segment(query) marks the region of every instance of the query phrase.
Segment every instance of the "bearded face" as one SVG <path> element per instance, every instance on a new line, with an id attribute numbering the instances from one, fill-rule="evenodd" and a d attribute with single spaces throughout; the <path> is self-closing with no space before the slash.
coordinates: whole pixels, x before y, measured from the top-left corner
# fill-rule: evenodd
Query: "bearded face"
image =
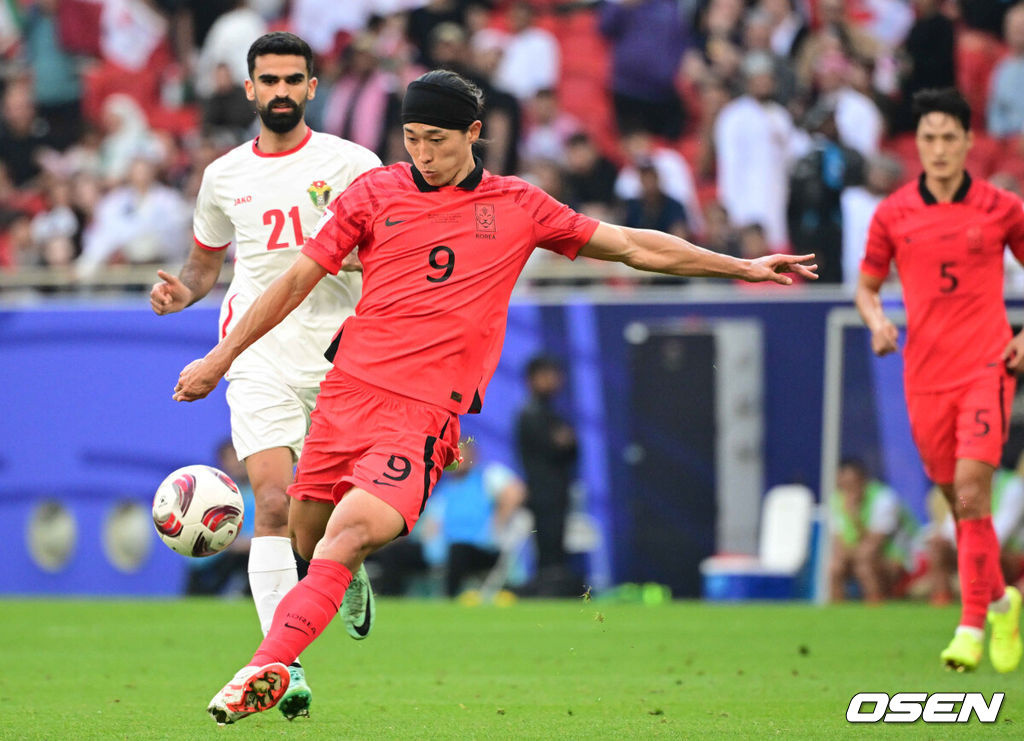
<path id="1" fill-rule="evenodd" d="M 270 131 L 280 134 L 285 133 L 295 128 L 303 118 L 306 101 L 297 102 L 287 97 L 282 98 L 278 97 L 266 104 L 257 106 L 257 111 L 263 123 Z"/>
<path id="2" fill-rule="evenodd" d="M 306 103 L 316 95 L 317 79 L 309 76 L 305 58 L 299 55 L 264 54 L 256 57 L 250 79 L 245 81 L 246 95 L 253 104 L 265 129 L 276 134 L 285 134 L 296 128 L 303 120 Z"/>

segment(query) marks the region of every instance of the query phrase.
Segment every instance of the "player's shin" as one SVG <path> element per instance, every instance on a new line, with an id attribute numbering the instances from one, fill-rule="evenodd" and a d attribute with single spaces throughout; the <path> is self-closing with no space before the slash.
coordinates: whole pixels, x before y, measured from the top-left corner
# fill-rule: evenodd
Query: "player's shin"
<path id="1" fill-rule="evenodd" d="M 273 662 L 291 663 L 321 634 L 336 614 L 353 576 L 347 567 L 331 560 L 314 558 L 310 563 L 307 576 L 285 595 L 275 613 L 271 628 L 254 655 L 250 665 L 263 665 Z"/>
<path id="2" fill-rule="evenodd" d="M 958 565 L 962 599 L 961 625 L 980 629 L 984 629 L 988 605 L 992 597 L 994 586 L 992 582 L 994 570 L 999 569 L 999 548 L 990 516 L 982 518 L 961 520 L 958 530 Z"/>

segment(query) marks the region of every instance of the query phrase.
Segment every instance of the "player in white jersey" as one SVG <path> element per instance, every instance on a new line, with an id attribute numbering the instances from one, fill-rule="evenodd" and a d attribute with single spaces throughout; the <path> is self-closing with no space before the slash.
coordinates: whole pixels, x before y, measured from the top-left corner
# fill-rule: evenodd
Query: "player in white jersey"
<path id="1" fill-rule="evenodd" d="M 260 135 L 220 157 L 206 168 L 197 200 L 193 224 L 195 244 L 179 277 L 158 270 L 161 281 L 153 286 L 150 303 L 158 315 L 180 311 L 205 296 L 215 284 L 231 241 L 236 245 L 235 273 L 220 310 L 219 336 L 227 335 L 267 286 L 289 267 L 331 200 L 362 173 L 381 164 L 378 156 L 359 145 L 309 129 L 304 120 L 305 103 L 314 97 L 318 80 L 313 76 L 311 47 L 293 34 L 276 32 L 262 36 L 249 48 L 246 92 L 260 116 Z M 248 472 L 255 493 L 255 529 L 249 560 L 250 587 L 264 633 L 269 629 L 275 609 L 286 592 L 298 581 L 293 553 L 287 493 L 321 380 L 331 365 L 323 355 L 342 321 L 352 313 L 361 291 L 361 273 L 352 270 L 323 281 L 291 316 L 235 360 L 227 374 L 233 443 Z M 351 599 L 346 595 L 341 611 L 349 634 L 358 639 L 366 636 L 373 620 L 373 593 L 364 571 L 357 577 L 361 585 Z M 295 662 L 289 694 L 280 702 L 285 717 L 307 716 L 311 695 L 301 667 Z M 300 516 L 329 518 L 330 507 L 303 509 Z"/>

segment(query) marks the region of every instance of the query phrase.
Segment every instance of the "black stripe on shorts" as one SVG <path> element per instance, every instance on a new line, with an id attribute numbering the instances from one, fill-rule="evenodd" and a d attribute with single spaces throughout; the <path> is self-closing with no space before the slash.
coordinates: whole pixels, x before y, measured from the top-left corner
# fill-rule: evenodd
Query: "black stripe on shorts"
<path id="1" fill-rule="evenodd" d="M 426 439 L 424 453 L 424 482 L 423 491 L 419 513 L 422 514 L 430 493 L 431 483 L 431 473 L 434 466 L 433 456 L 434 448 L 438 438 L 429 435 Z"/>
<path id="2" fill-rule="evenodd" d="M 1000 374 L 999 381 L 999 408 L 1000 414 L 1002 439 L 1005 443 L 1009 435 L 1009 429 L 1005 406 L 1005 377 Z"/>

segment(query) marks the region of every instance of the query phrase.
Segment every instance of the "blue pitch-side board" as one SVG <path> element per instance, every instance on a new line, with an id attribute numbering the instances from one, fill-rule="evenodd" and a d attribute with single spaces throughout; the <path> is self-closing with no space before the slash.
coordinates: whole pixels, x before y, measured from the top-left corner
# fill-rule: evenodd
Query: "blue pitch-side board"
<path id="1" fill-rule="evenodd" d="M 193 462 L 213 462 L 215 445 L 228 434 L 229 424 L 222 389 L 202 403 L 188 405 L 172 402 L 171 394 L 180 367 L 205 353 L 216 339 L 216 316 L 211 310 L 197 310 L 162 318 L 135 308 L 10 311 L 0 312 L 0 372 L 6 396 L 0 429 L 0 535 L 3 543 L 5 568 L 0 571 L 0 592 L 107 594 L 176 594 L 182 589 L 185 561 L 153 538 L 148 556 L 138 570 L 128 574 L 115 568 L 103 553 L 101 538 L 105 518 L 120 500 L 137 501 L 148 510 L 156 485 L 173 469 Z M 58 500 L 74 515 L 77 534 L 73 554 L 66 567 L 51 573 L 36 566 L 26 548 L 28 520 L 39 502 Z"/>
<path id="2" fill-rule="evenodd" d="M 171 595 L 181 592 L 186 562 L 159 543 L 150 528 L 151 548 L 139 569 L 129 573 L 112 566 L 101 545 L 102 524 L 119 501 L 136 501 L 148 510 L 154 488 L 173 469 L 190 463 L 213 462 L 215 446 L 230 432 L 222 384 L 210 398 L 190 405 L 172 402 L 171 393 L 181 366 L 205 353 L 216 339 L 216 309 L 210 300 L 181 314 L 158 318 L 142 301 L 100 309 L 94 305 L 0 310 L 0 375 L 6 397 L 0 413 L 0 532 L 5 568 L 0 571 L 0 593 Z M 497 459 L 519 468 L 513 445 L 514 417 L 525 396 L 522 372 L 529 357 L 542 350 L 566 360 L 569 384 L 561 404 L 576 423 L 581 444 L 581 476 L 587 492 L 587 505 L 602 530 L 605 545 L 588 560 L 590 577 L 597 587 L 637 577 L 630 558 L 629 497 L 639 496 L 624 458 L 631 430 L 629 348 L 622 333 L 631 322 L 671 318 L 705 319 L 755 316 L 763 321 L 765 357 L 765 487 L 797 481 L 818 489 L 820 453 L 825 318 L 830 308 L 849 303 L 817 301 L 593 304 L 581 299 L 551 305 L 518 300 L 511 308 L 504 356 L 487 394 L 483 414 L 463 418 L 463 435 L 476 437 L 484 459 Z M 28 554 L 26 527 L 38 504 L 58 500 L 74 518 L 78 535 L 68 564 L 53 573 L 40 568 Z M 877 445 L 882 437 L 875 428 L 877 414 L 847 424 L 843 437 Z M 871 385 L 873 370 L 869 362 L 855 370 L 864 384 Z M 679 388 L 679 394 L 701 394 L 703 389 Z"/>

